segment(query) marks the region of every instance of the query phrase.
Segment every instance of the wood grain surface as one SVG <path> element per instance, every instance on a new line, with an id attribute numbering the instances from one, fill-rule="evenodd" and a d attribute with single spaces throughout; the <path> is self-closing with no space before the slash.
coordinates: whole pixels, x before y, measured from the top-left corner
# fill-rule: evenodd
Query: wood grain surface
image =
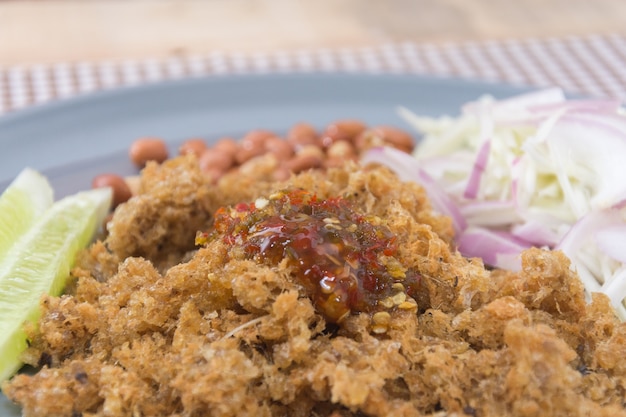
<path id="1" fill-rule="evenodd" d="M 249 52 L 299 48 L 348 47 L 404 41 L 435 42 L 535 37 L 558 37 L 572 35 L 622 33 L 626 32 L 626 0 L 287 0 L 0 0 L 0 65 L 105 59 L 160 57 L 176 54 L 193 54 L 216 50 Z"/>

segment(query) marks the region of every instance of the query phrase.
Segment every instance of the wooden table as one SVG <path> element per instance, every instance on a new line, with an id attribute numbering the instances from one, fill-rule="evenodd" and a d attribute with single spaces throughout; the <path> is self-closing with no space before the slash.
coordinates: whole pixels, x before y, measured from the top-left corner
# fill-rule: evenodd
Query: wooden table
<path id="1" fill-rule="evenodd" d="M 626 32 L 626 0 L 314 0 L 38 0 L 0 0 L 0 65 L 4 65 L 126 58 L 161 57 L 178 54 L 204 53 L 215 50 L 240 51 L 373 45 L 387 42 L 416 41 L 440 42 L 454 40 L 472 40 L 616 33 Z"/>

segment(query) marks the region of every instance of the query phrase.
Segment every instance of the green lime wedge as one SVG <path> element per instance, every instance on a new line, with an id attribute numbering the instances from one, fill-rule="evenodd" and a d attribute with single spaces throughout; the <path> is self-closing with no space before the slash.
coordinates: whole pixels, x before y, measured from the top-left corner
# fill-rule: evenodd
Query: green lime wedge
<path id="1" fill-rule="evenodd" d="M 39 306 L 40 297 L 44 294 L 58 295 L 62 291 L 77 253 L 89 243 L 108 212 L 111 202 L 111 191 L 108 187 L 83 192 L 67 197 L 53 204 L 35 223 L 28 231 L 14 242 L 0 262 L 0 383 L 12 376 L 21 367 L 20 354 L 28 346 L 23 326 L 26 321 L 36 321 L 40 315 Z"/>
<path id="2" fill-rule="evenodd" d="M 26 233 L 53 203 L 53 190 L 46 178 L 35 170 L 26 167 L 0 196 L 0 262 L 3 261 L 9 250 L 19 237 Z"/>

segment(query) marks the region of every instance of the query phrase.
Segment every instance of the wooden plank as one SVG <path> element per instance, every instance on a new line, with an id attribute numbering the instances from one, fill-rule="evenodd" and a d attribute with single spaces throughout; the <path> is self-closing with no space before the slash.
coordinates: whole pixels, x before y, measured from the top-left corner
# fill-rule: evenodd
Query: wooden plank
<path id="1" fill-rule="evenodd" d="M 88 1 L 64 0 L 13 0 L 0 2 L 0 64 L 70 61 L 100 59 L 159 57 L 175 54 L 203 53 L 214 50 L 244 51 L 370 45 L 393 41 L 420 41 L 439 42 L 455 40 L 558 36 L 597 33 L 623 33 L 626 29 L 626 0 L 414 0 L 228 0 L 92 0 Z"/>

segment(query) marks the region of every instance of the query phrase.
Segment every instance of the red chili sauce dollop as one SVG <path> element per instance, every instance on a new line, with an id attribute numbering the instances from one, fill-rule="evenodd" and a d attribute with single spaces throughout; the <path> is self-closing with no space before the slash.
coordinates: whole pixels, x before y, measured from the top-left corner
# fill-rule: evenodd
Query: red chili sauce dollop
<path id="1" fill-rule="evenodd" d="M 198 233 L 196 244 L 203 244 L 214 238 L 220 238 L 229 245 L 241 245 L 246 258 L 277 266 L 285 257 L 295 272 L 295 278 L 306 290 L 318 310 L 330 322 L 339 322 L 352 312 L 379 312 L 395 308 L 416 309 L 415 297 L 421 286 L 419 273 L 402 266 L 395 257 L 397 253 L 396 238 L 380 218 L 360 213 L 349 200 L 341 197 L 318 199 L 314 193 L 298 189 L 275 193 L 268 198 L 259 199 L 252 203 L 240 203 L 234 206 L 221 208 L 216 212 L 213 231 L 209 233 Z"/>

